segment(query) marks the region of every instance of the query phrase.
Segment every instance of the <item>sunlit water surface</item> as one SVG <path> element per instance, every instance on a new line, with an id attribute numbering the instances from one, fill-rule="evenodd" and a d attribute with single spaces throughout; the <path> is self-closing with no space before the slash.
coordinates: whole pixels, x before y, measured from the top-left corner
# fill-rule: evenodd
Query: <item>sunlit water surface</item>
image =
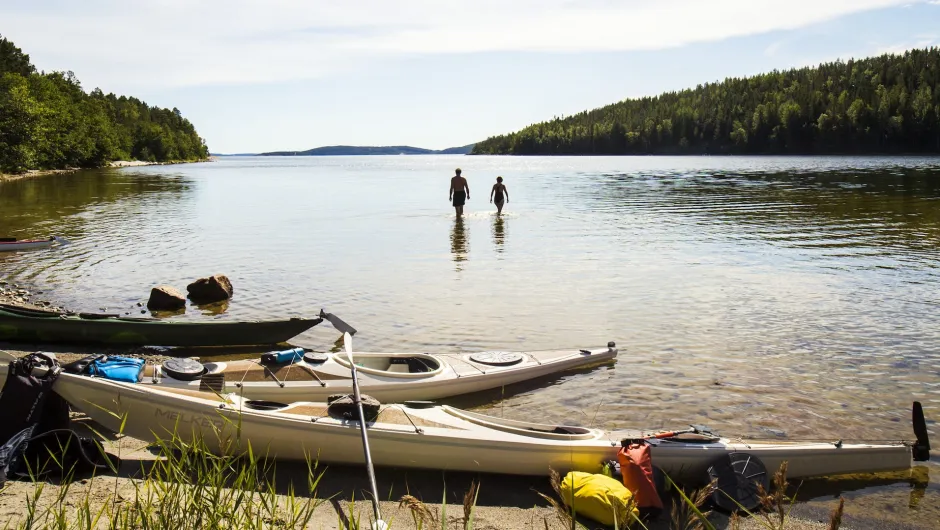
<path id="1" fill-rule="evenodd" d="M 252 319 L 312 314 L 325 307 L 357 326 L 357 350 L 445 352 L 598 347 L 614 339 L 621 350 L 617 364 L 453 401 L 510 417 L 617 427 L 655 428 L 704 423 L 723 433 L 782 439 L 910 439 L 910 401 L 920 399 L 933 419 L 940 417 L 940 253 L 940 158 L 748 158 L 744 157 L 514 158 L 445 156 L 399 157 L 233 157 L 202 164 L 91 171 L 0 184 L 0 237 L 66 236 L 73 244 L 48 250 L 0 254 L 2 277 L 43 290 L 43 296 L 72 309 L 137 313 L 153 285 L 170 284 L 182 289 L 196 277 L 224 272 L 237 292 L 223 313 L 191 307 L 175 319 Z M 912 479 L 885 479 L 875 486 L 845 482 L 807 488 L 822 497 L 847 490 L 850 513 L 869 513 L 920 526 L 940 525 L 940 470 L 933 462 Z M 472 186 L 466 217 L 457 223 L 447 200 L 448 179 L 459 165 Z M 299 345 L 329 350 L 338 334 L 324 324 L 292 341 Z M 486 199 L 497 174 L 505 177 L 511 200 L 500 218 Z M 940 444 L 940 430 L 931 422 L 933 436 Z"/>

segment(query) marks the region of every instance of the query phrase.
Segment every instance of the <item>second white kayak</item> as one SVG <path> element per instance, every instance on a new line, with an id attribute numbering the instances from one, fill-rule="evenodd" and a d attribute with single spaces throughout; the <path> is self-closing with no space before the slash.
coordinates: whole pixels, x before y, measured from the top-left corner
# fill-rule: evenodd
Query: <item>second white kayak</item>
<path id="1" fill-rule="evenodd" d="M 468 354 L 388 353 L 354 353 L 361 391 L 383 402 L 400 402 L 408 400 L 432 400 L 491 389 L 564 371 L 610 362 L 619 353 L 612 341 L 607 348 L 595 349 L 518 352 L 483 352 Z M 297 362 L 281 364 L 265 364 L 258 360 L 196 363 L 190 360 L 171 360 L 162 365 L 146 366 L 142 383 L 169 388 L 215 391 L 221 393 L 235 392 L 247 399 L 264 400 L 289 403 L 295 401 L 324 401 L 330 395 L 348 393 L 353 390 L 348 358 L 344 353 L 320 354 L 307 353 Z"/>

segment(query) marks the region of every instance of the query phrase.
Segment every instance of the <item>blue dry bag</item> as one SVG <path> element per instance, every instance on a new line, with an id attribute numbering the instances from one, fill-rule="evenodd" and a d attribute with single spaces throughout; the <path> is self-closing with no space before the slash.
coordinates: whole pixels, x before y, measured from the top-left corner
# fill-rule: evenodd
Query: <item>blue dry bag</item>
<path id="1" fill-rule="evenodd" d="M 87 370 L 87 374 L 117 381 L 133 383 L 139 382 L 142 378 L 145 363 L 144 359 L 113 356 L 103 356 L 89 363 Z"/>
<path id="2" fill-rule="evenodd" d="M 297 362 L 303 359 L 305 350 L 299 347 L 281 351 L 274 351 L 263 354 L 261 360 L 265 364 L 281 364 Z"/>

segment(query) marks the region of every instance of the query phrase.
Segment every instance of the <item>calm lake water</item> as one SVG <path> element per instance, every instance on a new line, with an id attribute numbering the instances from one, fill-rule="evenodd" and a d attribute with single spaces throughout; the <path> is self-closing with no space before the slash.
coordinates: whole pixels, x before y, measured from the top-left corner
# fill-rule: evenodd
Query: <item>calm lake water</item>
<path id="1" fill-rule="evenodd" d="M 704 423 L 726 434 L 795 439 L 910 439 L 910 402 L 919 398 L 934 421 L 940 417 L 940 158 L 758 158 L 738 157 L 510 158 L 449 156 L 395 157 L 229 157 L 211 163 L 90 171 L 0 184 L 0 235 L 24 238 L 57 234 L 73 244 L 41 251 L 0 254 L 2 277 L 44 290 L 43 296 L 72 309 L 138 313 L 152 286 L 165 283 L 181 288 L 199 276 L 224 272 L 233 282 L 236 295 L 222 313 L 190 307 L 178 319 L 250 319 L 313 314 L 323 307 L 358 327 L 357 350 L 446 352 L 597 347 L 616 340 L 621 352 L 617 364 L 454 402 L 513 417 L 617 427 L 655 428 Z M 878 509 L 890 520 L 926 526 L 940 525 L 940 468 L 933 462 L 911 479 L 888 479 L 864 489 L 847 481 L 818 485 L 821 497 L 846 490 L 849 512 Z M 456 222 L 446 197 L 450 177 L 459 165 L 472 187 L 464 221 Z M 295 344 L 327 350 L 338 336 L 326 323 L 295 339 Z M 496 176 L 503 175 L 511 199 L 499 218 L 487 197 Z M 935 443 L 940 443 L 940 429 L 931 421 Z"/>

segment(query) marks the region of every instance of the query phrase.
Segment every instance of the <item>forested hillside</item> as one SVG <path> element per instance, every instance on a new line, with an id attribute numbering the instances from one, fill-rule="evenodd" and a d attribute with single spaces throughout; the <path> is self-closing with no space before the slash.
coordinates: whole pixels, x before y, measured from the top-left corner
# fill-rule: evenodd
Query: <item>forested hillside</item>
<path id="1" fill-rule="evenodd" d="M 151 107 L 138 99 L 103 93 L 98 89 L 86 94 L 72 72 L 38 73 L 25 54 L 11 42 L 0 36 L 0 172 L 20 172 L 30 169 L 53 169 L 69 167 L 99 167 L 113 160 L 177 161 L 204 159 L 208 157 L 208 149 L 190 122 L 181 116 L 179 110 Z"/>
<path id="2" fill-rule="evenodd" d="M 472 154 L 548 155 L 553 154 L 795 154 L 940 153 L 940 47 L 860 60 L 838 61 L 811 68 L 777 71 L 748 78 L 736 78 L 648 98 L 630 99 L 594 110 L 533 125 L 507 135 L 493 137 L 476 144 Z"/>

